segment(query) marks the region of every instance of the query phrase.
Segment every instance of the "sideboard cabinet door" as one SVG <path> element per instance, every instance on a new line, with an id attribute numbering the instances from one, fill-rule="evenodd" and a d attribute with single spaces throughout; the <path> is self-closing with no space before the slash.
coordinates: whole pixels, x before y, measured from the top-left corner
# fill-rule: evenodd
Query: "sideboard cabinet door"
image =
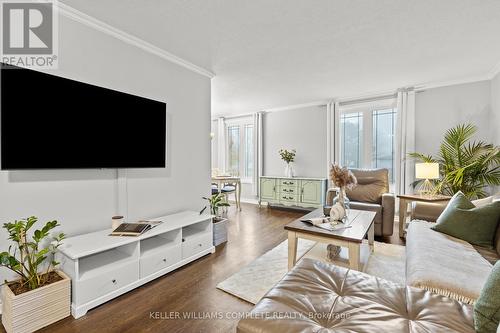
<path id="1" fill-rule="evenodd" d="M 301 180 L 301 202 L 309 204 L 320 205 L 322 204 L 322 182 L 314 180 Z"/>
<path id="2" fill-rule="evenodd" d="M 262 199 L 269 199 L 273 200 L 276 199 L 276 179 L 268 178 L 261 178 L 260 197 Z"/>

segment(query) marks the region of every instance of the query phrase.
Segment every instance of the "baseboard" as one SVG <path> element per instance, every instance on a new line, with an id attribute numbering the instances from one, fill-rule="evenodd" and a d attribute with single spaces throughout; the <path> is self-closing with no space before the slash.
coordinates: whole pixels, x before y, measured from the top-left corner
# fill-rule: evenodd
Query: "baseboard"
<path id="1" fill-rule="evenodd" d="M 258 201 L 257 199 L 247 198 L 242 198 L 239 200 L 243 203 L 246 203 L 251 204 L 258 205 Z M 236 202 L 233 200 L 229 200 L 229 202 L 234 203 Z"/>

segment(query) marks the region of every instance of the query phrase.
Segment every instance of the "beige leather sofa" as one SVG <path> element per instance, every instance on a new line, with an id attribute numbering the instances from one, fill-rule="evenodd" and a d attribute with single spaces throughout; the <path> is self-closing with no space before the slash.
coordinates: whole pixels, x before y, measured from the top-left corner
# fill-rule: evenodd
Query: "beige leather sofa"
<path id="1" fill-rule="evenodd" d="M 359 333 L 386 332 L 408 333 L 413 332 L 474 332 L 472 306 L 421 289 L 398 285 L 392 282 L 356 271 L 308 259 L 304 259 L 291 271 L 254 307 L 249 316 L 238 323 L 237 332 L 244 333 L 301 332 L 355 332 Z"/>
<path id="2" fill-rule="evenodd" d="M 394 226 L 395 200 L 395 195 L 389 192 L 389 184 L 388 169 L 350 169 L 352 173 L 357 177 L 358 185 L 352 190 L 347 190 L 346 194 L 350 201 L 350 208 L 376 212 L 375 223 L 375 236 L 389 236 L 393 234 Z M 327 193 L 327 205 L 331 206 L 334 198 L 337 194 L 336 189 L 329 189 Z"/>

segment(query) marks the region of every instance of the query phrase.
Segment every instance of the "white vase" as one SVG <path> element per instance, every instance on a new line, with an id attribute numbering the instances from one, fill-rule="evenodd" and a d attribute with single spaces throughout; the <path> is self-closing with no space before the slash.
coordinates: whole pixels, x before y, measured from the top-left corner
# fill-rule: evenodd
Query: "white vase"
<path id="1" fill-rule="evenodd" d="M 294 177 L 295 173 L 294 171 L 293 164 L 291 163 L 287 163 L 285 167 L 285 177 L 291 178 Z"/>

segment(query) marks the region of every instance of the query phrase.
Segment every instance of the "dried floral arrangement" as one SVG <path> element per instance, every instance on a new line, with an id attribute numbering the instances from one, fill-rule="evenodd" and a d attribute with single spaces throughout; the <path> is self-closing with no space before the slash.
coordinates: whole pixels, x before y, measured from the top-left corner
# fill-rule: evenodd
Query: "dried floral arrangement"
<path id="1" fill-rule="evenodd" d="M 357 184 L 357 180 L 353 173 L 345 167 L 342 167 L 336 163 L 331 165 L 330 170 L 330 179 L 336 187 L 342 188 L 346 188 L 352 190 Z"/>
<path id="2" fill-rule="evenodd" d="M 282 160 L 286 162 L 288 164 L 294 161 L 296 153 L 296 150 L 294 149 L 290 151 L 285 149 L 280 149 L 279 152 L 280 155 Z"/>

